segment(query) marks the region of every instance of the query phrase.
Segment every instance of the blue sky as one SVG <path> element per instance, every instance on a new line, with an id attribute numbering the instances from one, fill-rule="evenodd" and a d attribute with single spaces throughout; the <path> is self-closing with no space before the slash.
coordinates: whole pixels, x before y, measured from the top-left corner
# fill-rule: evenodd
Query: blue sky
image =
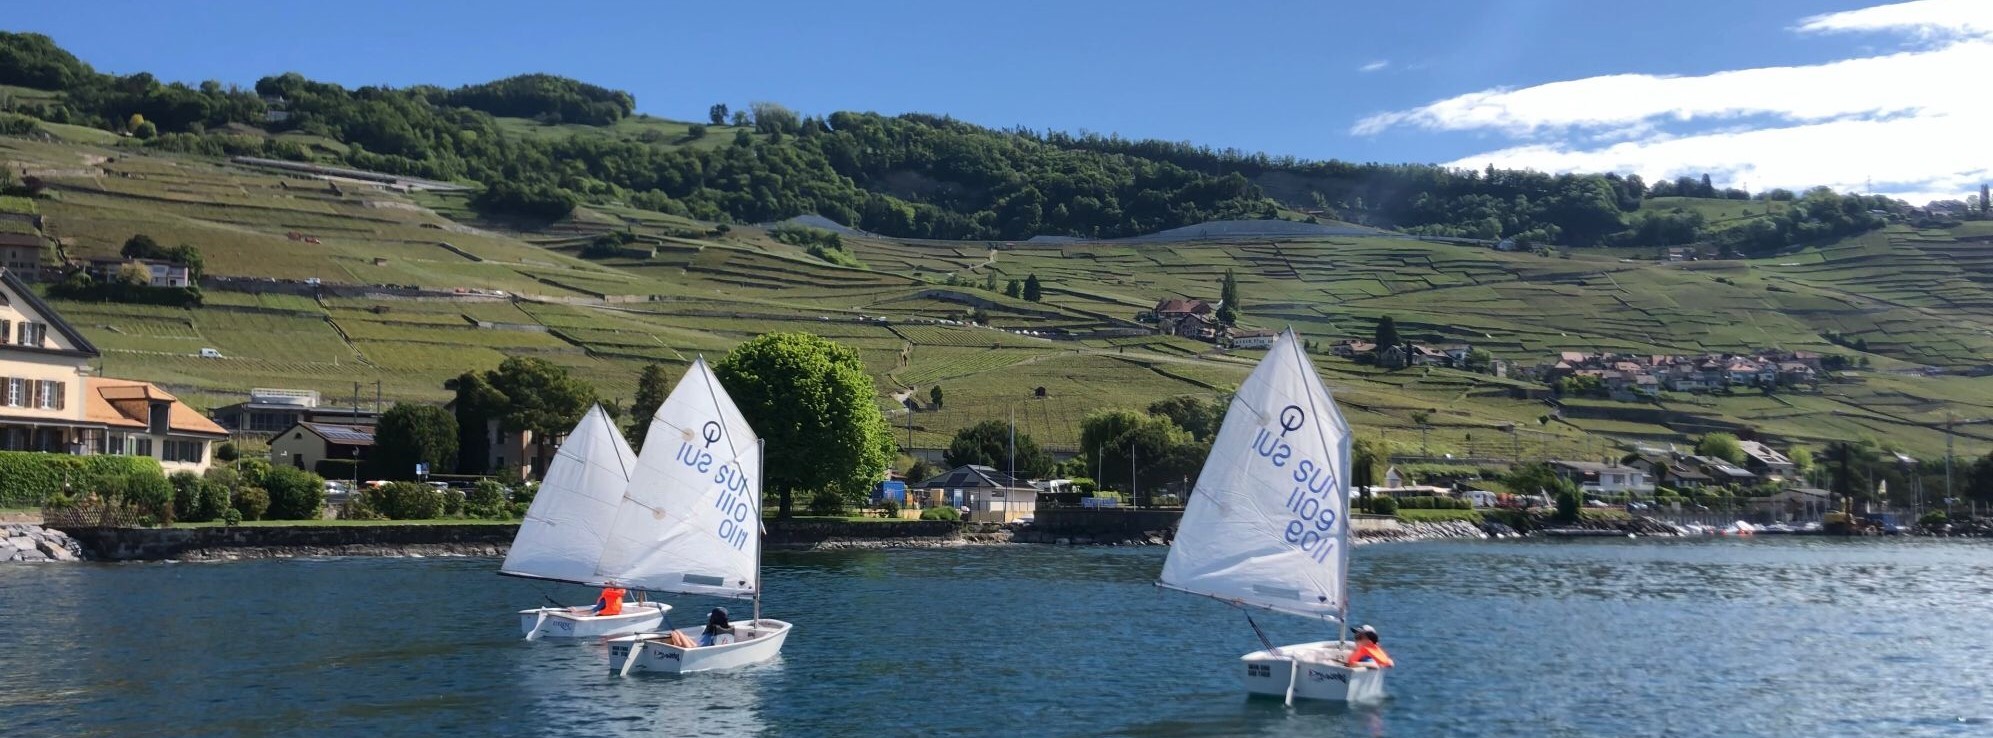
<path id="1" fill-rule="evenodd" d="M 776 101 L 811 114 L 843 109 L 944 113 L 986 125 L 1113 132 L 1306 157 L 1636 171 L 1653 177 L 1710 170 L 1719 181 L 1755 188 L 1819 183 L 1921 196 L 1956 194 L 1993 170 L 1993 145 L 1947 155 L 1930 144 L 1913 153 L 1889 143 L 1890 130 L 1930 136 L 1993 124 L 1984 102 L 1945 102 L 1934 112 L 1917 96 L 1945 94 L 1936 82 L 1908 90 L 1882 76 L 1973 62 L 1993 46 L 1993 0 L 1919 0 L 1890 7 L 1877 0 L 1678 0 L 1634 3 L 1587 0 L 1419 0 L 1388 4 L 1344 0 L 946 3 L 881 0 L 733 3 L 353 0 L 334 4 L 215 0 L 189 4 L 102 0 L 12 6 L 0 27 L 46 33 L 103 71 L 240 83 L 287 70 L 346 84 L 461 84 L 538 70 L 632 91 L 644 112 L 676 118 L 698 118 L 712 102 Z M 1884 153 L 1827 161 L 1814 146 Z M 1815 98 L 1840 101 L 1818 111 Z"/>

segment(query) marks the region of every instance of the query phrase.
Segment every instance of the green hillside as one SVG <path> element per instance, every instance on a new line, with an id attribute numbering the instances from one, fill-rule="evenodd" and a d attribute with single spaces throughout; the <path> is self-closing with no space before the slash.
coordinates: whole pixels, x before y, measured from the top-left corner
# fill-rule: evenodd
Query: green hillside
<path id="1" fill-rule="evenodd" d="M 882 398 L 943 386 L 945 409 L 911 417 L 914 444 L 936 447 L 959 427 L 1016 413 L 1022 428 L 1057 449 L 1076 447 L 1079 419 L 1098 408 L 1137 407 L 1170 395 L 1211 395 L 1241 380 L 1255 357 L 1172 337 L 1054 340 L 1048 332 L 1134 325 L 1133 316 L 1166 295 L 1213 298 L 1227 269 L 1239 275 L 1247 325 L 1294 328 L 1315 342 L 1368 336 L 1377 317 L 1392 315 L 1409 338 L 1476 344 L 1502 357 L 1531 363 L 1561 349 L 1674 353 L 1778 347 L 1852 353 L 1826 340 L 1865 341 L 1873 368 L 1809 394 L 1667 398 L 1657 406 L 1574 401 L 1557 420 L 1543 402 L 1511 397 L 1522 382 L 1443 369 L 1388 372 L 1322 354 L 1317 360 L 1356 425 L 1411 452 L 1483 457 L 1604 454 L 1610 440 L 1668 442 L 1714 427 L 1754 428 L 1773 437 L 1811 441 L 1871 435 L 1923 455 L 1942 452 L 1944 417 L 1993 417 L 1993 377 L 1916 376 L 1921 368 L 1964 370 L 1993 358 L 1993 250 L 1982 222 L 1923 233 L 1900 226 L 1826 247 L 1771 259 L 1662 263 L 1595 249 L 1550 257 L 1399 238 L 1312 238 L 1215 242 L 1023 244 L 844 238 L 863 268 L 835 267 L 748 226 L 730 228 L 629 207 L 586 207 L 553 224 L 479 219 L 465 195 L 406 193 L 270 175 L 206 157 L 0 136 L 0 163 L 38 176 L 49 188 L 38 204 L 69 257 L 110 255 L 135 232 L 201 248 L 210 275 L 508 293 L 476 299 L 301 296 L 302 284 L 269 281 L 263 292 L 211 289 L 199 310 L 63 301 L 55 304 L 103 349 L 105 374 L 158 381 L 201 407 L 234 402 L 251 386 L 312 388 L 338 398 L 378 381 L 388 399 L 442 401 L 444 379 L 518 355 L 542 356 L 569 368 L 613 398 L 631 398 L 638 370 L 649 361 L 680 365 L 766 330 L 808 330 L 858 348 L 876 379 Z M 581 246 L 611 229 L 629 233 L 648 256 L 580 259 Z M 990 274 L 1000 284 L 1035 273 L 1046 286 L 1043 302 L 1031 303 L 981 290 Z M 1993 442 L 1985 426 L 1962 426 L 1960 452 L 1983 453 Z M 956 325 L 982 303 L 994 328 Z M 226 359 L 198 359 L 199 348 L 218 348 Z M 1430 412 L 1430 428 L 1422 435 L 1413 416 Z M 888 416 L 906 434 L 907 413 Z"/>

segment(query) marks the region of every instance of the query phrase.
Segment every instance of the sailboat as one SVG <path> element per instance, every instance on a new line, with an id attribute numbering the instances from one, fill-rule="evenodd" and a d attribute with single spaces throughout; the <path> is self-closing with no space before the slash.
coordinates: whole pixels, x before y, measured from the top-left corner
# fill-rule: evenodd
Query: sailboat
<path id="1" fill-rule="evenodd" d="M 677 673 L 732 668 L 761 662 L 778 656 L 792 624 L 760 617 L 760 578 L 763 445 L 702 357 L 696 360 L 655 413 L 630 481 L 624 490 L 597 573 L 608 582 L 643 590 L 753 600 L 753 619 L 733 622 L 733 641 L 686 649 L 667 642 L 668 633 L 647 632 L 610 639 L 609 667 L 626 676 L 634 671 Z M 702 629 L 696 626 L 678 631 L 697 643 Z"/>
<path id="2" fill-rule="evenodd" d="M 599 586 L 604 583 L 595 573 L 636 456 L 608 414 L 597 405 L 586 414 L 560 446 L 500 568 L 500 574 Z M 519 611 L 521 627 L 527 640 L 549 637 L 597 638 L 656 629 L 671 606 L 656 602 L 625 602 L 620 615 L 591 615 L 586 609 L 543 607 Z"/>
<path id="3" fill-rule="evenodd" d="M 1281 336 L 1235 394 L 1189 500 L 1157 586 L 1211 598 L 1248 610 L 1247 620 L 1265 648 L 1240 657 L 1239 671 L 1245 688 L 1252 694 L 1323 700 L 1365 701 L 1383 698 L 1383 670 L 1343 663 L 1355 646 L 1348 637 L 1348 595 L 1350 430 L 1291 328 Z M 1250 618 L 1253 608 L 1338 624 L 1339 639 L 1275 647 Z"/>

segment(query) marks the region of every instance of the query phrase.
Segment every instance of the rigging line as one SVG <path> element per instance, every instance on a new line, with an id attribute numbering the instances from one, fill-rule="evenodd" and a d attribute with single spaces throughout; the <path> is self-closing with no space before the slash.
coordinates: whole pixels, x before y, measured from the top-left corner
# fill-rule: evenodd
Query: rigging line
<path id="1" fill-rule="evenodd" d="M 695 366 L 704 366 L 705 370 L 702 374 L 702 380 L 705 384 L 717 419 L 724 421 L 726 416 L 718 401 L 718 393 L 714 386 L 718 381 L 710 366 L 705 364 L 702 353 L 695 362 Z M 730 453 L 730 459 L 737 460 L 740 456 L 740 452 L 730 432 L 724 432 Z M 723 431 L 731 430 L 726 428 L 722 422 Z M 750 433 L 754 432 L 750 426 Z"/>
<path id="2" fill-rule="evenodd" d="M 1251 613 L 1242 608 L 1241 611 L 1245 616 L 1251 628 L 1259 640 L 1268 652 L 1278 653 L 1278 649 L 1274 647 L 1270 640 L 1252 617 Z"/>

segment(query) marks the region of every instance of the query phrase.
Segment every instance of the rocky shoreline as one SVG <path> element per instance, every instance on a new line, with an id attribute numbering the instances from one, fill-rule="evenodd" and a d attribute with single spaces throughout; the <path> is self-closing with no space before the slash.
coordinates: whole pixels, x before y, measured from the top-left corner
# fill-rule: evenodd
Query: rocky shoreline
<path id="1" fill-rule="evenodd" d="M 43 528 L 37 525 L 20 523 L 0 524 L 0 562 L 63 562 L 85 560 L 85 551 L 81 544 L 61 531 Z"/>

